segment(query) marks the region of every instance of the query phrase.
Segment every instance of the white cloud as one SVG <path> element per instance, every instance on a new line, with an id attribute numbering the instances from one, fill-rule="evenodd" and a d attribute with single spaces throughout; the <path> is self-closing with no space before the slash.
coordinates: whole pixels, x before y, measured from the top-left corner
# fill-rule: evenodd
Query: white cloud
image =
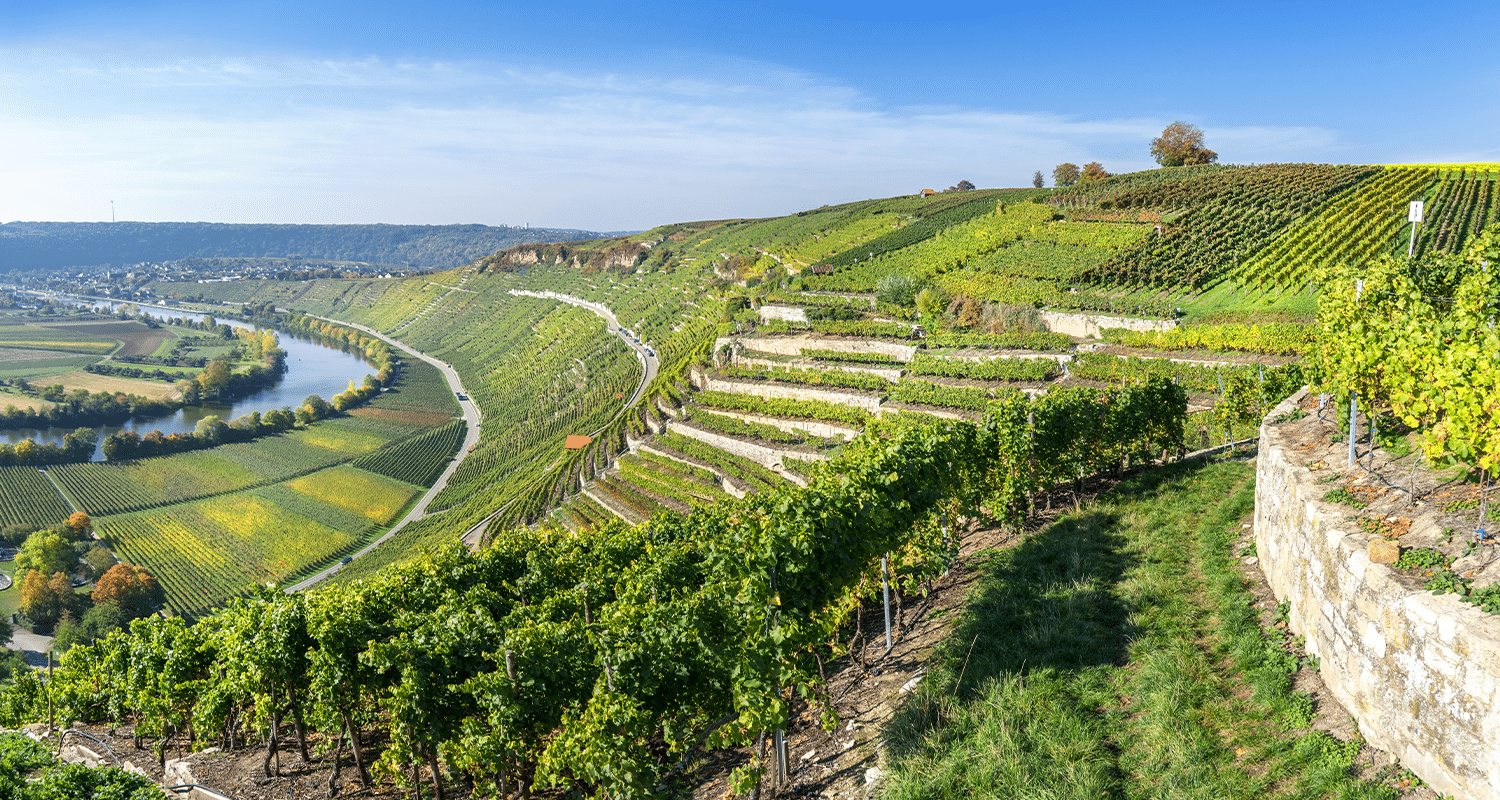
<path id="1" fill-rule="evenodd" d="M 777 214 L 833 202 L 939 188 L 965 178 L 982 185 L 1026 185 L 1033 170 L 1100 159 L 1114 172 L 1150 167 L 1145 145 L 1170 119 L 1104 119 L 951 107 L 888 108 L 832 81 L 755 63 L 720 61 L 689 74 L 658 76 L 542 70 L 504 63 L 267 58 L 79 60 L 54 51 L 0 56 L 0 85 L 15 87 L 0 96 L 0 148 L 11 155 L 0 219 L 100 219 L 114 198 L 123 218 L 154 220 L 519 223 L 620 230 L 686 219 Z M 1321 128 L 1206 127 L 1209 144 L 1231 161 L 1307 160 L 1339 148 L 1338 134 Z"/>

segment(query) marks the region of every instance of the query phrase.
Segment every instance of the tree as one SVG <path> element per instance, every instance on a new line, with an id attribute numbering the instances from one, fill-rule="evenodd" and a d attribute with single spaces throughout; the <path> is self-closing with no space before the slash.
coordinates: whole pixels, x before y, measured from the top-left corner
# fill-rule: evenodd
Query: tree
<path id="1" fill-rule="evenodd" d="M 27 573 L 22 589 L 19 611 L 41 631 L 50 631 L 65 611 L 71 610 L 70 598 L 73 594 L 68 576 L 61 572 L 53 573 L 50 578 L 40 571 L 34 570 Z"/>
<path id="2" fill-rule="evenodd" d="M 96 606 L 84 614 L 81 620 L 76 623 L 66 619 L 57 627 L 53 648 L 56 652 L 64 652 L 71 646 L 79 644 L 87 645 L 105 637 L 112 631 L 124 629 L 129 621 L 118 608 L 107 604 Z"/>
<path id="3" fill-rule="evenodd" d="M 1110 173 L 1105 170 L 1100 162 L 1094 161 L 1085 165 L 1081 176 L 1083 180 L 1089 181 L 1100 180 L 1110 177 Z"/>
<path id="4" fill-rule="evenodd" d="M 193 436 L 210 445 L 215 445 L 223 442 L 225 429 L 229 426 L 217 415 L 208 415 L 197 422 Z"/>
<path id="5" fill-rule="evenodd" d="M 71 544 L 63 539 L 61 535 L 54 531 L 41 531 L 33 534 L 27 538 L 15 560 L 17 573 L 35 571 L 45 575 L 70 571 L 77 560 L 77 554 Z"/>
<path id="6" fill-rule="evenodd" d="M 113 566 L 97 581 L 92 600 L 97 604 L 105 604 L 114 606 L 131 619 L 147 616 L 155 611 L 164 600 L 164 593 L 157 581 L 146 568 L 121 562 Z"/>
<path id="7" fill-rule="evenodd" d="M 953 188 L 958 191 L 970 191 L 976 189 L 975 184 L 967 180 L 960 180 Z"/>
<path id="8" fill-rule="evenodd" d="M 1208 164 L 1216 162 L 1218 154 L 1204 147 L 1204 135 L 1202 130 L 1192 124 L 1180 121 L 1175 121 L 1166 127 L 1161 136 L 1151 140 L 1150 152 L 1154 160 L 1164 167 Z"/>
<path id="9" fill-rule="evenodd" d="M 1042 172 L 1039 170 L 1034 173 L 1032 180 L 1032 185 L 1036 188 L 1043 188 L 1045 184 L 1045 180 Z"/>
<path id="10" fill-rule="evenodd" d="M 198 376 L 197 380 L 203 397 L 217 397 L 229 384 L 232 374 L 232 370 L 228 361 L 224 359 L 215 359 L 208 364 L 203 373 Z"/>
<path id="11" fill-rule="evenodd" d="M 1055 167 L 1053 171 L 1054 185 L 1059 187 L 1070 186 L 1076 183 L 1079 178 L 1080 174 L 1078 167 L 1074 164 L 1066 162 Z"/>
<path id="12" fill-rule="evenodd" d="M 71 514 L 66 523 L 67 528 L 72 532 L 72 537 L 74 541 L 85 539 L 91 534 L 93 530 L 91 518 L 84 512 L 78 511 Z"/>

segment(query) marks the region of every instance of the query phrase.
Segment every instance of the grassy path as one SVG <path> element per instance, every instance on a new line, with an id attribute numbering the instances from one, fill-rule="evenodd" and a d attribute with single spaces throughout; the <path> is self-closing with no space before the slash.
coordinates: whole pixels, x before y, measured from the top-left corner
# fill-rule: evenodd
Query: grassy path
<path id="1" fill-rule="evenodd" d="M 1201 462 L 1162 469 L 1126 482 L 1090 507 L 1032 535 L 1016 548 L 992 553 L 949 648 L 933 665 L 931 676 L 897 718 L 890 735 L 891 772 L 884 798 L 987 797 L 1046 798 L 1391 798 L 1393 789 L 1351 777 L 1357 745 L 1305 730 L 1312 717 L 1311 702 L 1289 686 L 1298 661 L 1261 632 L 1230 547 L 1253 504 L 1253 472 L 1246 464 Z"/>

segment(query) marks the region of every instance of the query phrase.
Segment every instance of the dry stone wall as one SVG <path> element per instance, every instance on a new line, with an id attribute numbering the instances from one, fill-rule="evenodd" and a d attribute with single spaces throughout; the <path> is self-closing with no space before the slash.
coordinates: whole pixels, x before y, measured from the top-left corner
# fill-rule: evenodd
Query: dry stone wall
<path id="1" fill-rule="evenodd" d="M 827 460 L 824 455 L 772 448 L 697 428 L 687 424 L 674 422 L 669 426 L 671 431 L 684 435 L 731 454 L 748 459 L 768 468 L 776 467 L 786 459 L 793 459 L 806 461 Z"/>
<path id="2" fill-rule="evenodd" d="M 830 390 L 727 380 L 709 376 L 695 368 L 690 374 L 690 380 L 693 386 L 698 389 L 754 395 L 759 397 L 804 400 L 813 400 L 841 404 L 873 411 L 880 407 L 880 396 L 857 392 Z"/>
<path id="3" fill-rule="evenodd" d="M 1177 322 L 1172 320 L 1149 320 L 1101 315 L 1044 310 L 1039 312 L 1043 321 L 1051 331 L 1077 337 L 1099 337 L 1102 328 L 1123 328 L 1135 331 L 1146 331 L 1169 330 L 1177 327 Z"/>
<path id="4" fill-rule="evenodd" d="M 1289 627 L 1306 638 L 1307 650 L 1320 658 L 1320 674 L 1334 697 L 1355 716 L 1366 739 L 1392 753 L 1438 792 L 1462 800 L 1500 800 L 1500 615 L 1488 614 L 1451 596 L 1404 588 L 1389 565 L 1372 562 L 1367 553 L 1373 537 L 1345 518 L 1347 509 L 1322 500 L 1324 489 L 1271 420 L 1294 409 L 1303 396 L 1301 392 L 1274 409 L 1261 424 L 1254 525 L 1258 560 L 1277 599 L 1290 603 Z"/>
<path id="5" fill-rule="evenodd" d="M 718 337 L 714 345 L 715 352 L 726 344 L 738 343 L 748 350 L 782 355 L 801 356 L 801 349 L 817 349 L 861 353 L 882 353 L 904 361 L 910 361 L 917 349 L 915 345 L 904 345 L 886 341 L 871 340 L 824 338 L 813 335 L 798 335 L 755 338 Z"/>

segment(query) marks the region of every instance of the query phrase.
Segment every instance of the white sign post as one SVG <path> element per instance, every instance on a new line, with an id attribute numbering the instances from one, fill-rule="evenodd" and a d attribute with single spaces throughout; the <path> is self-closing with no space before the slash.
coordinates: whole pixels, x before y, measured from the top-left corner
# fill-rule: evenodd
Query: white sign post
<path id="1" fill-rule="evenodd" d="M 1423 215 L 1424 201 L 1419 200 L 1417 201 L 1411 201 L 1409 208 L 1408 221 L 1412 223 L 1408 252 L 1408 257 L 1413 256 L 1415 236 L 1418 224 L 1422 223 Z"/>

